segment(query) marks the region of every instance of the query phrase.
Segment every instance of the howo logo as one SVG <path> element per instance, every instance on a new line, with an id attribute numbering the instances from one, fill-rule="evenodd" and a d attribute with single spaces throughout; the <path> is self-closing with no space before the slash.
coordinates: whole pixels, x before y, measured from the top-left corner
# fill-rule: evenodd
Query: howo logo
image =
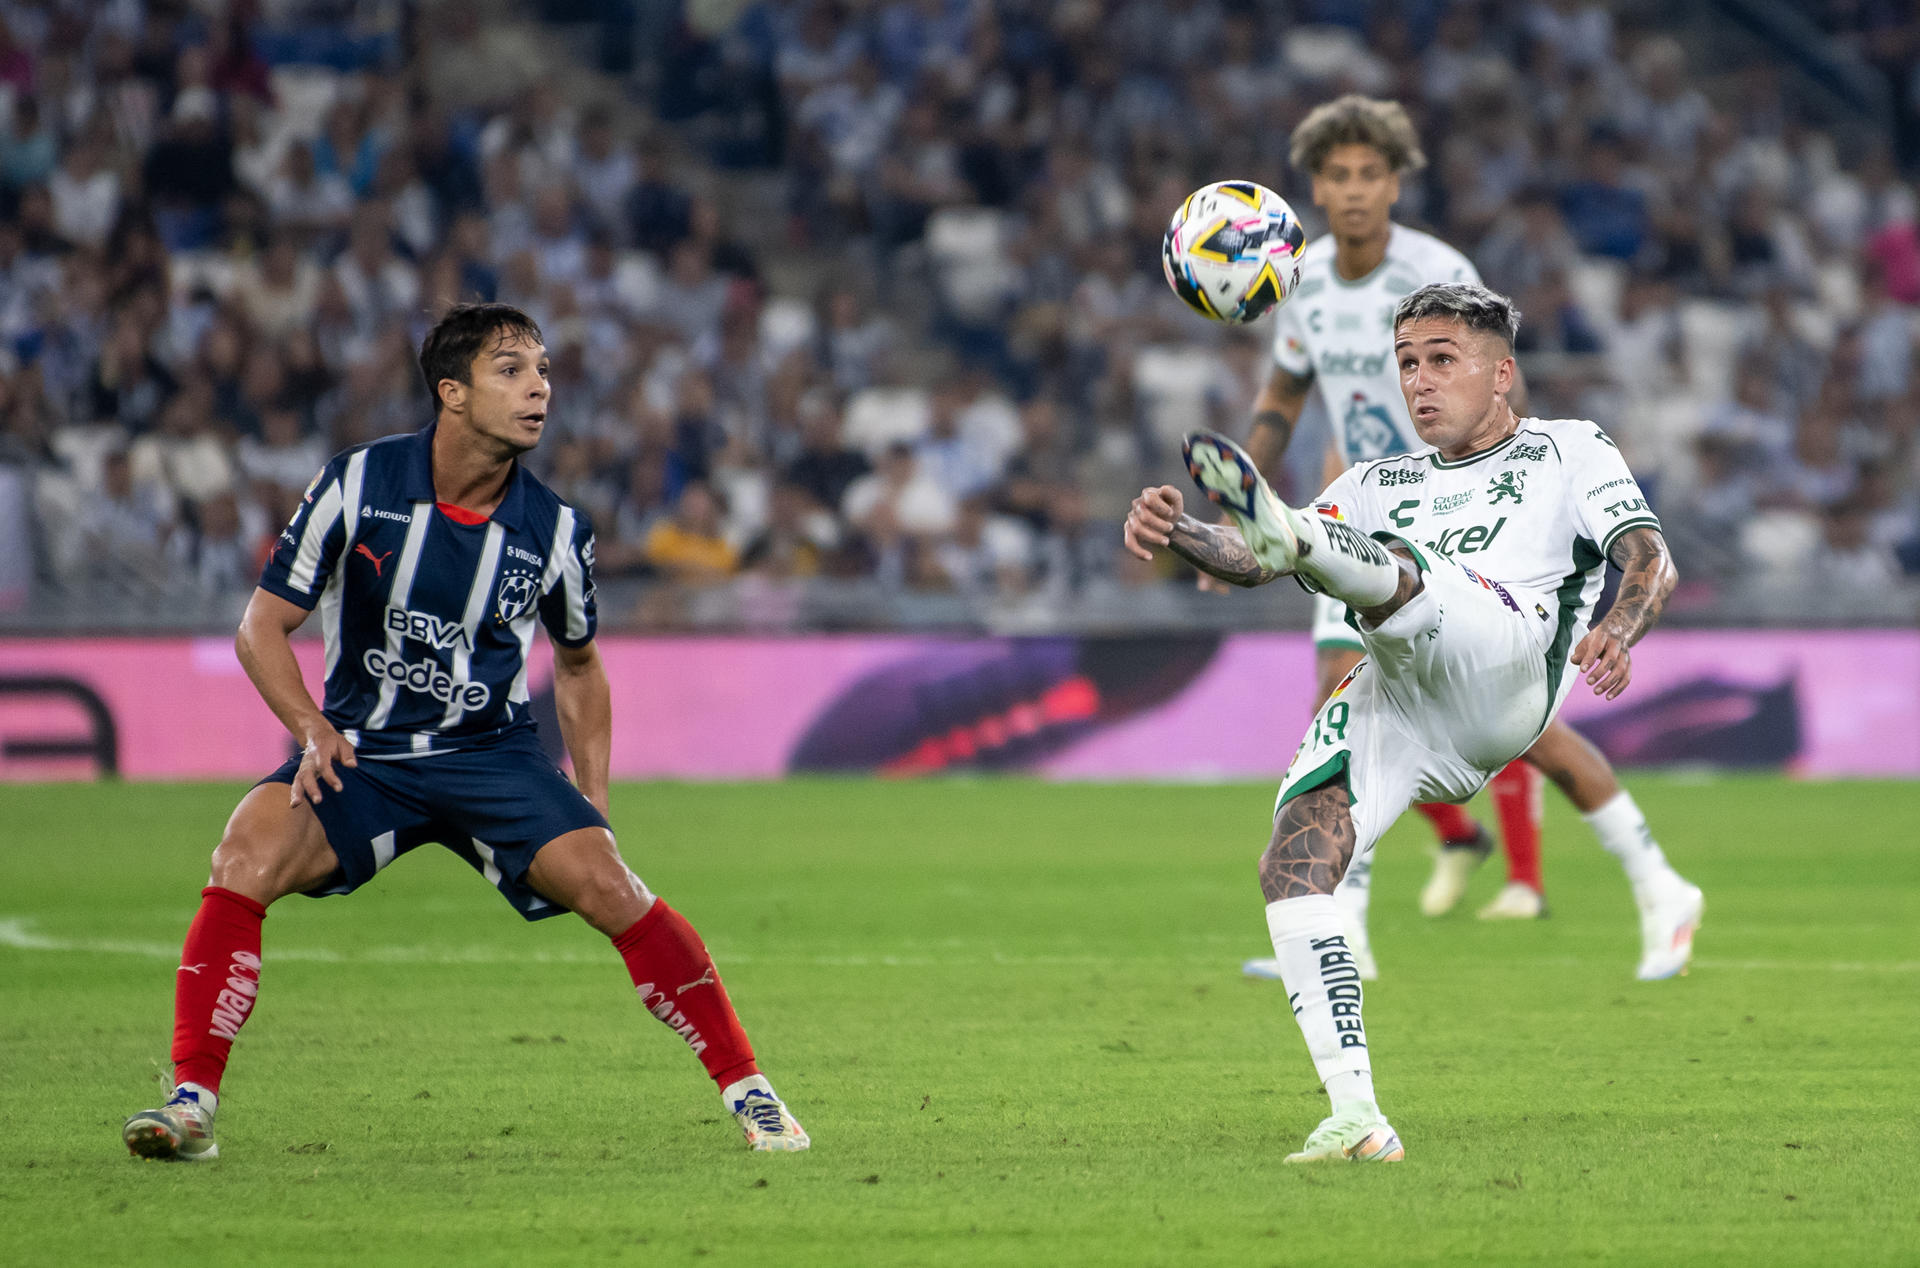
<path id="1" fill-rule="evenodd" d="M 391 682 L 408 690 L 466 710 L 484 710 L 490 699 L 490 690 L 485 684 L 456 680 L 434 661 L 408 662 L 396 656 L 390 656 L 380 648 L 367 650 L 363 657 L 363 667 L 375 678 Z"/>

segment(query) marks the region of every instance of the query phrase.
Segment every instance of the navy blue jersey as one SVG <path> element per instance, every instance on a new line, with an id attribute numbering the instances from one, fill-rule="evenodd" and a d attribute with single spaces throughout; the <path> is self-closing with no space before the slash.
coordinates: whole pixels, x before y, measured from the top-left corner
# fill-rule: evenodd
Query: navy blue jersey
<path id="1" fill-rule="evenodd" d="M 464 525 L 437 509 L 430 460 L 434 425 L 419 432 L 380 440 L 342 452 L 315 479 L 264 568 L 259 587 L 308 610 L 318 607 L 325 643 L 324 715 L 366 757 L 404 758 L 460 749 L 531 724 L 528 659 L 537 619 L 554 641 L 573 648 L 590 642 L 596 630 L 590 522 L 516 462 L 501 505 L 484 524 Z"/>

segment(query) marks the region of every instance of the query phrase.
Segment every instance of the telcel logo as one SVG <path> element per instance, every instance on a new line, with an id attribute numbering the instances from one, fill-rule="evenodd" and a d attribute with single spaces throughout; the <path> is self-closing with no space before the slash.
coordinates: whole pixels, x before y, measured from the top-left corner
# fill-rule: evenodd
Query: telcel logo
<path id="1" fill-rule="evenodd" d="M 366 670 L 377 678 L 389 680 L 409 690 L 467 710 L 484 709 L 490 698 L 490 690 L 485 684 L 457 681 L 437 664 L 431 661 L 409 663 L 397 657 L 389 657 L 382 649 L 370 649 L 363 655 L 363 664 Z"/>

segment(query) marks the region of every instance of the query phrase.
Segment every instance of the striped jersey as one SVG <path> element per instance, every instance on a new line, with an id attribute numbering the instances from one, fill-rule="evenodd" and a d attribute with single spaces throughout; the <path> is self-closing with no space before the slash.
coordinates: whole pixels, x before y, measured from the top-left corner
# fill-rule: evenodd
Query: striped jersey
<path id="1" fill-rule="evenodd" d="M 469 525 L 437 508 L 430 459 L 435 426 L 384 439 L 341 452 L 316 476 L 262 571 L 259 587 L 320 616 L 325 648 L 323 714 L 365 757 L 395 759 L 451 751 L 491 740 L 511 729 L 532 726 L 527 666 L 537 620 L 559 644 L 576 648 L 592 640 L 597 626 L 593 579 L 594 541 L 590 522 L 516 462 L 501 504 L 487 520 Z"/>

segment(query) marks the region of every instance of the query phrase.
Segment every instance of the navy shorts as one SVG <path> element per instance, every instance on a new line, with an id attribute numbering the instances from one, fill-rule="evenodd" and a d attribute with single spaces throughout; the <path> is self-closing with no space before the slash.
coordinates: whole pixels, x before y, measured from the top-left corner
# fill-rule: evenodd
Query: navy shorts
<path id="1" fill-rule="evenodd" d="M 549 842 L 578 828 L 611 826 L 544 753 L 532 728 L 523 726 L 484 746 L 404 760 L 378 760 L 362 756 L 356 767 L 334 766 L 344 789 L 323 786 L 321 801 L 313 807 L 340 865 L 310 896 L 351 893 L 399 856 L 425 843 L 441 843 L 474 867 L 529 921 L 564 913 L 567 909 L 535 892 L 525 880 L 537 850 Z M 260 783 L 292 784 L 300 762 L 293 757 Z"/>

